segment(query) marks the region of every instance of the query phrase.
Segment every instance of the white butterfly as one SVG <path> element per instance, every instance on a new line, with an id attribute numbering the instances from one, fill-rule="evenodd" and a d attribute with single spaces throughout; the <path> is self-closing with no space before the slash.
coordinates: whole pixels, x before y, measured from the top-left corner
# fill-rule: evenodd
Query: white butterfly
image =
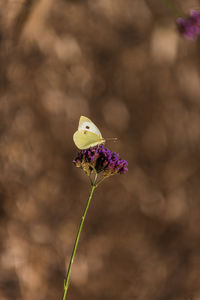
<path id="1" fill-rule="evenodd" d="M 103 138 L 101 133 L 94 123 L 88 118 L 83 116 L 81 116 L 79 122 L 78 130 L 74 133 L 73 138 L 75 144 L 79 149 L 84 150 L 82 149 L 87 149 L 94 146 L 101 144 L 105 142 L 105 139 Z"/>

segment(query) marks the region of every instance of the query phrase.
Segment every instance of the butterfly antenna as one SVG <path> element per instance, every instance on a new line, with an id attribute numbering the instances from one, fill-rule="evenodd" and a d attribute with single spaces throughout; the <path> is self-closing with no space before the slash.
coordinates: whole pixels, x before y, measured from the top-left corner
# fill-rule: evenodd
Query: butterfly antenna
<path id="1" fill-rule="evenodd" d="M 105 138 L 106 141 L 109 141 L 110 140 L 115 142 L 119 139 L 115 137 L 113 138 Z"/>

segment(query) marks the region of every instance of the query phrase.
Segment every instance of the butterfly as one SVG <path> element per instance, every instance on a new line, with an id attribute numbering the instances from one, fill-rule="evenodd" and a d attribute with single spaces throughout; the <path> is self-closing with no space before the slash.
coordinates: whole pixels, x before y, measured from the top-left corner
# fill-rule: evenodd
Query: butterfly
<path id="1" fill-rule="evenodd" d="M 87 149 L 91 147 L 105 143 L 105 139 L 103 138 L 101 133 L 100 131 L 92 121 L 88 118 L 84 116 L 81 116 L 79 121 L 78 130 L 74 133 L 73 138 L 75 144 L 79 149 L 84 150 L 82 149 Z"/>

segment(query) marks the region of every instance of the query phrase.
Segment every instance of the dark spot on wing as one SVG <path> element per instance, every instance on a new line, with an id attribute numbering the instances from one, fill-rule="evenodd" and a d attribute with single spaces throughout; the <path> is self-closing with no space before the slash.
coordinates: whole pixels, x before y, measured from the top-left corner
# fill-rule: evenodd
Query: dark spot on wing
<path id="1" fill-rule="evenodd" d="M 91 127 L 87 126 L 86 125 L 86 129 L 89 129 Z"/>
<path id="2" fill-rule="evenodd" d="M 88 132 L 84 131 L 84 135 L 85 134 Z"/>

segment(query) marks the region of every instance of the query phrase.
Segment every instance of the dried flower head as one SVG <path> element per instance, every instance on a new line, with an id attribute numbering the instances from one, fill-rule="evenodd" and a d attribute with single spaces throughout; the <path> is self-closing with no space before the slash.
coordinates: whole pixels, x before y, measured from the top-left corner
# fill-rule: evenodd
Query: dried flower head
<path id="1" fill-rule="evenodd" d="M 176 23 L 178 27 L 179 32 L 188 39 L 189 39 L 193 40 L 197 38 L 200 33 L 200 11 L 195 10 L 191 10 L 189 16 L 183 18 L 181 17 L 176 20 Z"/>
<path id="2" fill-rule="evenodd" d="M 74 161 L 72 162 L 77 166 L 75 167 L 80 167 L 86 172 L 89 177 L 93 170 L 97 173 L 101 173 L 103 177 L 108 177 L 112 175 L 114 175 L 118 173 L 123 174 L 127 172 L 128 170 L 128 164 L 126 160 L 122 160 L 117 153 L 110 151 L 112 150 L 106 149 L 101 143 L 101 145 L 87 149 L 79 151 L 78 155 Z"/>

